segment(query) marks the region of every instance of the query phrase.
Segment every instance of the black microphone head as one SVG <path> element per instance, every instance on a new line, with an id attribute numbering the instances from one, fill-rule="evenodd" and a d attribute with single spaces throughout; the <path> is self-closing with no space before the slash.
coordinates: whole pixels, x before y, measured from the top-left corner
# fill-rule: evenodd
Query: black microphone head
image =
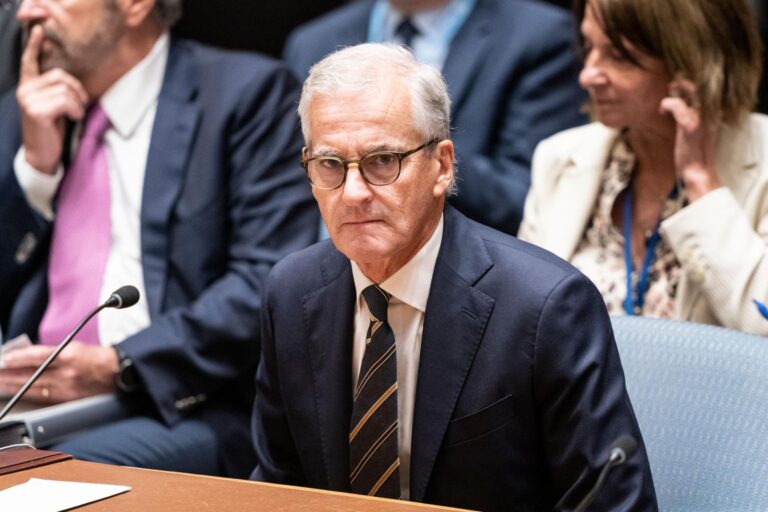
<path id="1" fill-rule="evenodd" d="M 136 287 L 130 285 L 126 285 L 114 291 L 105 303 L 105 307 L 121 309 L 133 306 L 137 303 L 140 297 L 140 293 Z"/>
<path id="2" fill-rule="evenodd" d="M 620 464 L 633 455 L 637 448 L 637 442 L 635 438 L 628 434 L 624 434 L 615 440 L 611 447 L 610 454 L 610 461 L 615 464 Z"/>

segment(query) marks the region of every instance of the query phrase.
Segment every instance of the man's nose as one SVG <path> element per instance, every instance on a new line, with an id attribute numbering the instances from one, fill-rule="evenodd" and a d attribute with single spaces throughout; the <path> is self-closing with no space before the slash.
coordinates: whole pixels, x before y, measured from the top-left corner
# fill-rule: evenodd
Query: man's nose
<path id="1" fill-rule="evenodd" d="M 29 24 L 35 21 L 38 21 L 45 18 L 48 14 L 47 7 L 47 1 L 43 0 L 21 0 L 19 4 L 16 16 L 18 21 L 23 24 Z"/>
<path id="2" fill-rule="evenodd" d="M 343 185 L 343 200 L 348 203 L 353 203 L 368 200 L 372 193 L 371 186 L 363 177 L 358 164 L 354 164 L 349 164 L 345 181 Z"/>

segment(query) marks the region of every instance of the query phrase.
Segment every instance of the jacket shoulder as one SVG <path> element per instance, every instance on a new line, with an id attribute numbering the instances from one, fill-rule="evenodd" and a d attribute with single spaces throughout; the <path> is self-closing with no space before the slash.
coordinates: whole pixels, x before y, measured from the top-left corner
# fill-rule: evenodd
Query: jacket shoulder
<path id="1" fill-rule="evenodd" d="M 349 268 L 349 263 L 344 255 L 337 251 L 330 239 L 325 239 L 306 248 L 290 254 L 275 264 L 270 273 L 267 289 L 267 295 L 288 295 L 294 297 L 301 296 L 326 285 L 338 277 L 344 270 Z"/>

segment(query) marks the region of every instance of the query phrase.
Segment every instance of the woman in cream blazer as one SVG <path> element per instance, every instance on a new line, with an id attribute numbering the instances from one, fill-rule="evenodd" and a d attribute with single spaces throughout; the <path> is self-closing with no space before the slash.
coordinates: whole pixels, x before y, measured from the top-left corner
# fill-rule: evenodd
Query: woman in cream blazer
<path id="1" fill-rule="evenodd" d="M 701 109 L 700 88 L 685 81 L 680 88 L 690 96 L 673 93 L 661 101 L 660 113 L 678 124 L 670 145 L 674 150 L 677 180 L 685 181 L 685 195 L 695 188 L 684 170 L 688 152 L 711 153 L 710 167 L 716 175 L 717 185 L 666 218 L 660 218 L 658 231 L 679 262 L 680 271 L 672 318 L 719 325 L 761 334 L 768 335 L 768 320 L 762 316 L 753 300 L 765 303 L 768 298 L 768 140 L 768 117 L 757 114 L 733 116 L 738 122 L 717 122 L 713 137 L 695 139 L 697 127 L 688 124 Z M 627 137 L 631 144 L 631 130 L 648 129 L 648 125 L 634 125 L 634 120 L 643 117 L 631 109 L 616 102 L 600 104 L 607 97 L 621 99 L 621 87 L 632 93 L 623 76 L 616 73 L 617 64 L 606 63 L 609 57 L 594 54 L 611 42 L 605 32 L 606 19 L 610 19 L 610 3 L 599 0 L 583 0 L 580 23 L 587 48 L 585 66 L 580 79 L 590 93 L 594 116 L 603 121 L 561 132 L 539 143 L 533 158 L 532 185 L 527 199 L 519 237 L 549 250 L 567 260 L 572 259 L 590 224 L 601 190 L 603 174 L 618 137 Z M 723 0 L 722 9 L 741 9 L 743 0 Z M 685 18 L 678 15 L 675 20 L 684 30 Z M 677 74 L 674 63 L 665 62 Z M 648 0 L 648 5 L 667 1 Z M 643 155 L 637 151 L 638 163 Z M 708 119 L 702 114 L 702 125 Z"/>

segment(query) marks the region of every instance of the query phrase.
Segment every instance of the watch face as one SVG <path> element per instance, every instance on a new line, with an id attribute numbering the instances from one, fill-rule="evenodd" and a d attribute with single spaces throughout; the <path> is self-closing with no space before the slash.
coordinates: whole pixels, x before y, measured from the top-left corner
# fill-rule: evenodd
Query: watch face
<path id="1" fill-rule="evenodd" d="M 120 358 L 119 369 L 115 379 L 117 388 L 125 392 L 133 392 L 140 388 L 140 381 L 135 367 L 131 359 L 124 356 Z"/>

